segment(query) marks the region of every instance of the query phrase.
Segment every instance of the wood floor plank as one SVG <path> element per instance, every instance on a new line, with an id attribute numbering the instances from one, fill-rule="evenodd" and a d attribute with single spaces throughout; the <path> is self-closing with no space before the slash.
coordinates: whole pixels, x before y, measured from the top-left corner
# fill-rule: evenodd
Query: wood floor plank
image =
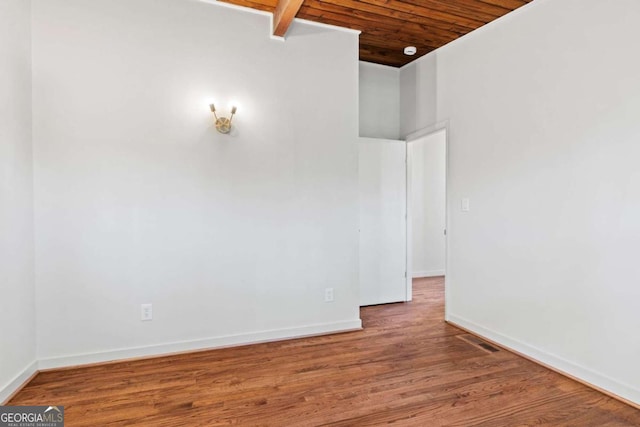
<path id="1" fill-rule="evenodd" d="M 364 331 L 109 364 L 40 373 L 11 400 L 10 405 L 53 404 L 64 406 L 68 426 L 118 425 L 127 426 L 213 426 L 234 425 L 257 426 L 373 426 L 391 424 L 406 426 L 518 426 L 523 425 L 564 426 L 640 426 L 640 411 L 504 350 L 493 352 L 461 337 L 467 333 L 443 322 L 443 278 L 414 280 L 414 301 L 407 303 L 367 307 L 361 309 Z"/>

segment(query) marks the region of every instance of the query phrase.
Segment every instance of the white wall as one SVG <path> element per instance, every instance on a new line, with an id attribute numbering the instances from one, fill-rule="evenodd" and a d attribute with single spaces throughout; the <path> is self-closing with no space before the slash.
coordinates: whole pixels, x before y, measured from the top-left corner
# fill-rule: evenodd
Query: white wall
<path id="1" fill-rule="evenodd" d="M 437 83 L 436 69 L 437 65 L 437 55 L 435 51 L 400 68 L 400 138 L 405 139 L 412 133 L 430 126 L 436 123 Z"/>
<path id="2" fill-rule="evenodd" d="M 637 337 L 640 326 L 640 264 L 637 259 L 640 252 L 640 143 L 640 57 L 636 51 L 640 33 L 640 3 L 635 0 L 604 2 L 597 0 L 536 1 L 508 16 L 437 51 L 438 121 L 450 120 L 449 158 L 450 217 L 447 318 L 630 400 L 640 404 L 640 341 Z M 460 199 L 470 198 L 470 213 L 460 212 Z"/>
<path id="3" fill-rule="evenodd" d="M 387 139 L 398 139 L 400 122 L 400 72 L 398 68 L 360 61 L 359 66 L 359 98 L 360 114 L 359 118 L 360 128 L 360 136 L 365 137 Z"/>
<path id="4" fill-rule="evenodd" d="M 408 148 L 410 203 L 412 259 L 412 277 L 433 277 L 445 274 L 445 261 L 446 239 L 444 232 L 446 225 L 446 131 L 442 130 L 408 143 Z"/>
<path id="5" fill-rule="evenodd" d="M 31 69 L 30 0 L 3 0 L 0 4 L 0 91 L 0 404 L 4 401 L 13 390 L 35 370 L 35 313 L 33 247 L 33 195 L 31 129 Z"/>
<path id="6" fill-rule="evenodd" d="M 294 22 L 285 43 L 269 39 L 270 17 L 191 0 L 35 0 L 33 14 L 35 187 L 36 195 L 36 267 L 39 355 L 42 367 L 46 367 L 348 329 L 359 327 L 357 235 L 358 34 Z M 234 99 L 239 108 L 230 137 L 215 132 L 206 100 L 214 99 L 223 113 Z M 140 322 L 140 303 L 153 303 L 154 321 Z M 335 303 L 324 303 L 324 287 L 334 287 Z"/>

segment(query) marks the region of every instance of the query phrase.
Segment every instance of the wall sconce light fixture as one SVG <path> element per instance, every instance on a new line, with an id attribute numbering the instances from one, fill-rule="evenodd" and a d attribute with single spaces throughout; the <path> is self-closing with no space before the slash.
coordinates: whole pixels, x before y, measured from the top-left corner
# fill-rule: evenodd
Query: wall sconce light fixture
<path id="1" fill-rule="evenodd" d="M 231 112 L 230 118 L 221 117 L 219 118 L 216 113 L 216 109 L 214 104 L 210 104 L 211 111 L 214 115 L 215 119 L 215 127 L 220 133 L 227 134 L 230 132 L 233 117 L 237 111 L 237 107 L 233 106 Z"/>

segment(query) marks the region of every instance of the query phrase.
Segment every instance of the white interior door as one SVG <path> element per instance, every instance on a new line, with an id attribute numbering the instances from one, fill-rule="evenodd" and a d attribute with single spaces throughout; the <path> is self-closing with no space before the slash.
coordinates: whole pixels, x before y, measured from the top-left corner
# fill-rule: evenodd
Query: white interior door
<path id="1" fill-rule="evenodd" d="M 405 141 L 360 138 L 359 149 L 359 196 L 360 218 L 360 306 L 398 302 L 408 300 L 406 282 L 406 145 Z"/>

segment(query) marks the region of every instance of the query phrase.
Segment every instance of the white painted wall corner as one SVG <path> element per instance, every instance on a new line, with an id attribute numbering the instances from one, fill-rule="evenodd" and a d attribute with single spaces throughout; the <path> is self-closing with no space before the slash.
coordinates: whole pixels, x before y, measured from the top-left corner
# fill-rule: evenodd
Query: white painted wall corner
<path id="1" fill-rule="evenodd" d="M 0 388 L 0 405 L 4 405 L 18 392 L 25 386 L 38 371 L 39 367 L 37 360 L 34 360 L 16 376 L 6 384 Z"/>

